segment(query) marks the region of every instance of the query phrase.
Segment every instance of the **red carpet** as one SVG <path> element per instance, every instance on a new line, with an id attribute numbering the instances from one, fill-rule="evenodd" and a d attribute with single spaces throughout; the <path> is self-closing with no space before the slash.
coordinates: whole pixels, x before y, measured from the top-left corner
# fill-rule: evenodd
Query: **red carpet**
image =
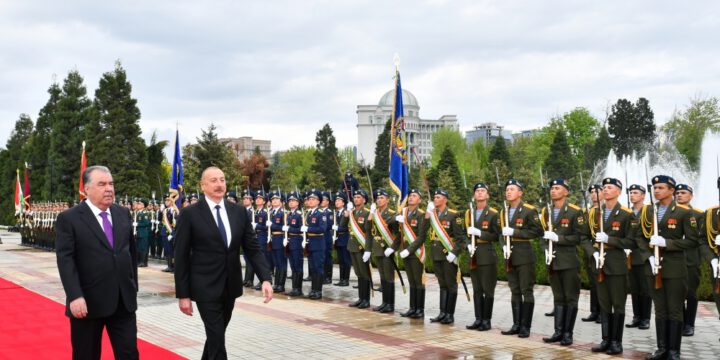
<path id="1" fill-rule="evenodd" d="M 0 278 L 0 359 L 71 359 L 70 328 L 68 319 L 64 314 L 64 305 L 60 304 L 13 283 Z M 183 359 L 183 357 L 145 341 L 138 339 L 138 347 L 141 359 Z M 102 352 L 102 359 L 113 359 L 112 348 L 106 333 L 103 337 Z"/>

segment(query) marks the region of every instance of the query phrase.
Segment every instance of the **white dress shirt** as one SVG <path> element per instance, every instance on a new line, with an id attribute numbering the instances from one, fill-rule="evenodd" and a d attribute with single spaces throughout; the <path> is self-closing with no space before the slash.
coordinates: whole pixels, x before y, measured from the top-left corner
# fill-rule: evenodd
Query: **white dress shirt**
<path id="1" fill-rule="evenodd" d="M 220 208 L 219 210 L 220 214 L 225 230 L 227 237 L 228 244 L 225 244 L 229 247 L 230 243 L 232 239 L 232 235 L 226 208 L 225 207 L 224 201 L 221 200 L 220 203 L 213 202 L 210 198 L 206 196 L 205 199 L 209 206 L 214 219 L 215 219 L 216 225 L 218 224 L 217 215 L 217 210 L 215 207 L 220 204 Z"/>
<path id="2" fill-rule="evenodd" d="M 93 213 L 100 226 L 101 229 L 104 229 L 102 217 L 100 215 L 103 211 L 97 207 L 88 199 L 84 200 Z M 107 218 L 112 226 L 112 217 L 111 212 L 109 207 L 106 211 L 106 212 L 108 214 Z"/>

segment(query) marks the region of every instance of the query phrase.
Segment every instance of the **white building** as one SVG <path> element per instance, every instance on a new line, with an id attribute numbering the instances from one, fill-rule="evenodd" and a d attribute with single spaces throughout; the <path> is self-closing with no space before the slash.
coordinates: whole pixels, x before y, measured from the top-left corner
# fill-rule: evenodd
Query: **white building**
<path id="1" fill-rule="evenodd" d="M 498 137 L 502 136 L 507 142 L 512 142 L 513 138 L 513 133 L 509 130 L 504 130 L 504 126 L 491 122 L 485 123 L 476 126 L 471 130 L 465 132 L 466 143 L 470 145 L 474 143 L 477 139 L 481 139 L 486 145 L 488 144 L 492 145 Z"/>
<path id="2" fill-rule="evenodd" d="M 421 161 L 429 160 L 432 148 L 432 136 L 439 128 L 446 127 L 457 130 L 459 129 L 457 115 L 444 115 L 437 119 L 422 119 L 419 115 L 419 103 L 413 94 L 403 88 L 402 92 L 404 113 L 408 144 L 414 148 Z M 364 158 L 366 164 L 374 164 L 375 147 L 377 139 L 384 129 L 387 120 L 392 117 L 395 93 L 394 89 L 384 94 L 377 105 L 358 105 L 356 111 L 358 118 L 357 122 L 358 134 L 358 159 Z"/>
<path id="3" fill-rule="evenodd" d="M 220 141 L 227 142 L 227 146 L 231 148 L 239 160 L 242 161 L 250 157 L 254 154 L 256 149 L 259 149 L 260 153 L 270 162 L 272 161 L 271 154 L 271 140 L 261 140 L 246 136 L 235 138 L 225 138 L 219 139 Z"/>

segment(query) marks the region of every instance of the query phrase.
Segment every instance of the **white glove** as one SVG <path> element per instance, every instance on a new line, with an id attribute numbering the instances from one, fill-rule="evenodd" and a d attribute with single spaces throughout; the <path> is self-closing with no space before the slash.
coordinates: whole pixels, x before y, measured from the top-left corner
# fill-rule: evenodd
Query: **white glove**
<path id="1" fill-rule="evenodd" d="M 663 237 L 658 235 L 658 236 L 653 235 L 650 240 L 650 244 L 654 246 L 662 247 L 666 247 L 666 239 Z"/>
<path id="2" fill-rule="evenodd" d="M 514 232 L 514 228 L 505 226 L 507 227 L 503 227 L 502 231 L 502 235 L 505 236 L 513 236 Z"/>
<path id="3" fill-rule="evenodd" d="M 395 218 L 396 222 L 400 223 L 404 223 L 405 222 L 404 217 L 403 215 L 397 215 Z"/>
<path id="4" fill-rule="evenodd" d="M 624 249 L 624 251 L 626 255 L 626 256 L 630 256 L 630 255 L 632 252 L 632 250 L 630 249 Z"/>
<path id="5" fill-rule="evenodd" d="M 715 239 L 715 244 L 716 246 L 720 246 L 720 235 L 717 235 Z"/>
<path id="6" fill-rule="evenodd" d="M 593 257 L 595 261 L 596 269 L 599 269 L 600 265 L 600 257 L 598 252 L 593 252 Z"/>
<path id="7" fill-rule="evenodd" d="M 137 227 L 138 225 L 138 223 L 137 222 L 133 222 L 132 225 L 132 226 Z"/>
<path id="8" fill-rule="evenodd" d="M 370 212 L 371 214 L 375 214 L 377 210 L 376 204 L 374 203 L 372 204 L 371 204 L 370 208 Z"/>
<path id="9" fill-rule="evenodd" d="M 268 228 L 272 226 L 272 220 L 268 219 L 265 224 Z"/>
<path id="10" fill-rule="evenodd" d="M 257 223 L 253 222 L 252 221 L 252 226 L 253 230 L 255 230 L 257 226 Z"/>
<path id="11" fill-rule="evenodd" d="M 712 274 L 714 278 L 717 278 L 720 274 L 720 272 L 718 268 L 718 258 L 715 258 L 711 260 Z"/>
<path id="12" fill-rule="evenodd" d="M 475 227 L 468 227 L 467 232 L 468 236 L 473 236 L 471 235 L 477 236 L 481 236 L 481 230 Z"/>
<path id="13" fill-rule="evenodd" d="M 431 212 L 435 210 L 435 206 L 433 202 L 431 202 L 433 201 L 429 202 L 427 208 L 427 212 Z"/>
<path id="14" fill-rule="evenodd" d="M 393 252 L 394 254 L 394 250 L 391 248 L 387 248 L 384 252 L 385 257 L 389 257 Z"/>
<path id="15" fill-rule="evenodd" d="M 346 208 L 348 211 L 352 211 L 354 208 L 354 204 L 351 202 L 347 204 Z"/>
<path id="16" fill-rule="evenodd" d="M 167 237 L 168 241 L 170 241 L 174 238 L 173 237 L 172 235 L 168 235 Z"/>
<path id="17" fill-rule="evenodd" d="M 550 256 L 549 249 L 545 249 L 544 251 L 545 255 L 545 259 L 546 265 L 550 265 L 552 260 Z"/>
<path id="18" fill-rule="evenodd" d="M 289 231 L 289 227 L 288 225 L 284 225 L 283 227 L 282 225 L 282 230 L 283 232 L 287 232 Z"/>
<path id="19" fill-rule="evenodd" d="M 447 261 L 453 264 L 456 259 L 455 253 L 449 252 L 446 258 Z"/>
<path id="20" fill-rule="evenodd" d="M 555 232 L 549 231 L 545 231 L 544 235 L 544 239 L 550 240 L 554 242 L 558 242 L 559 241 L 559 237 Z"/>
<path id="21" fill-rule="evenodd" d="M 283 241 L 283 247 L 287 247 L 288 243 L 288 242 L 287 238 L 284 238 Z"/>
<path id="22" fill-rule="evenodd" d="M 475 248 L 473 245 L 474 244 L 468 244 L 467 247 L 468 251 L 471 255 L 474 254 Z"/>
<path id="23" fill-rule="evenodd" d="M 655 258 L 654 256 L 650 256 L 649 259 L 648 258 L 651 268 L 652 274 L 655 275 L 657 274 L 657 271 L 655 265 Z"/>
<path id="24" fill-rule="evenodd" d="M 599 232 L 597 233 L 596 234 L 596 242 L 603 243 L 608 243 L 609 237 L 605 232 Z"/>
<path id="25" fill-rule="evenodd" d="M 503 244 L 503 255 L 505 259 L 509 259 L 511 254 L 510 255 L 510 251 L 505 244 L 504 246 Z"/>
<path id="26" fill-rule="evenodd" d="M 333 225 L 332 228 L 332 230 L 337 231 L 338 231 L 339 227 L 337 225 Z"/>
<path id="27" fill-rule="evenodd" d="M 364 253 L 362 257 L 363 262 L 368 262 L 369 258 L 370 260 L 371 253 L 367 251 L 365 252 Z"/>
<path id="28" fill-rule="evenodd" d="M 404 259 L 404 258 L 408 257 L 410 253 L 409 252 L 407 249 L 404 249 L 402 252 L 401 250 L 400 257 Z"/>
<path id="29" fill-rule="evenodd" d="M 301 225 L 300 231 L 304 233 L 308 232 L 308 226 L 304 225 L 302 227 Z"/>

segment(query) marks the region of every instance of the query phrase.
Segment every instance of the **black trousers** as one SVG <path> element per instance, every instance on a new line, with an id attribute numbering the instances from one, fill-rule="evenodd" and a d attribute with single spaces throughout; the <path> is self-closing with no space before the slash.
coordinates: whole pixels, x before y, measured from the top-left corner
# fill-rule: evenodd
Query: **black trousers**
<path id="1" fill-rule="evenodd" d="M 119 295 L 118 307 L 114 314 L 104 318 L 80 319 L 70 318 L 72 353 L 73 359 L 78 360 L 93 360 L 101 358 L 102 330 L 106 327 L 113 350 L 115 359 L 138 359 L 139 355 L 137 347 L 137 333 L 136 314 L 127 310 L 122 300 L 122 296 Z"/>
<path id="2" fill-rule="evenodd" d="M 230 321 L 235 302 L 235 298 L 229 297 L 225 291 L 220 300 L 208 302 L 196 302 L 198 310 L 204 325 L 206 334 L 206 338 L 202 358 L 204 360 L 223 360 L 227 359 L 227 353 L 225 345 L 225 335 L 226 329 Z"/>

